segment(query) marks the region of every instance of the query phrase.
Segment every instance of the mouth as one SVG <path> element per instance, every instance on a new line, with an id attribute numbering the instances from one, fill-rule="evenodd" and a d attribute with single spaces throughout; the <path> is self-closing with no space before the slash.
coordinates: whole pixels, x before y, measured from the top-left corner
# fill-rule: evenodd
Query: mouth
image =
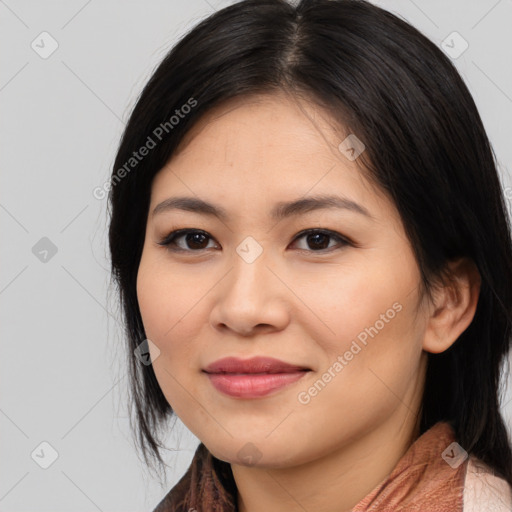
<path id="1" fill-rule="evenodd" d="M 229 357 L 217 361 L 211 364 L 204 370 L 213 386 L 222 393 L 232 397 L 241 398 L 259 398 L 278 391 L 282 388 L 299 380 L 312 369 L 299 365 L 291 364 L 277 359 L 265 357 L 257 357 L 246 360 Z"/>
<path id="2" fill-rule="evenodd" d="M 245 360 L 233 357 L 228 357 L 215 361 L 206 367 L 205 372 L 211 374 L 273 374 L 292 373 L 300 371 L 307 371 L 311 369 L 309 367 L 288 363 L 274 358 L 266 357 L 255 357 Z"/>

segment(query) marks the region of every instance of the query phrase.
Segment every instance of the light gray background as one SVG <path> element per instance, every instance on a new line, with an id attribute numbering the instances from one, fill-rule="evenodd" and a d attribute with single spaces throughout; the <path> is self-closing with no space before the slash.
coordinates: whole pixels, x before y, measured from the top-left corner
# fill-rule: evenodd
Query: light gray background
<path id="1" fill-rule="evenodd" d="M 121 335 L 115 309 L 107 299 L 108 267 L 106 232 L 106 201 L 93 198 L 92 190 L 107 181 L 119 139 L 136 97 L 154 69 L 174 42 L 198 21 L 228 3 L 210 0 L 152 1 L 74 0 L 65 2 L 0 0 L 0 44 L 2 63 L 0 71 L 1 132 L 0 219 L 2 230 L 0 285 L 2 349 L 0 423 L 1 428 L 0 511 L 36 511 L 150 511 L 187 469 L 199 441 L 178 422 L 179 428 L 168 437 L 169 480 L 163 489 L 151 478 L 138 458 L 130 440 L 124 400 L 127 383 Z M 448 35 L 457 30 L 470 46 L 455 62 L 476 100 L 499 161 L 504 185 L 512 198 L 510 169 L 512 161 L 512 0 L 477 0 L 469 1 L 383 0 L 377 3 L 405 18 L 439 45 Z M 45 60 L 30 45 L 45 30 L 58 42 L 58 49 Z M 39 444 L 45 440 L 58 452 L 58 459 L 47 469 L 43 469 L 30 457 L 35 448 L 41 462 L 51 451 Z M 33 252 L 34 246 L 45 236 L 57 247 L 56 255 Z M 503 407 L 508 426 L 512 432 L 512 392 L 509 384 Z"/>

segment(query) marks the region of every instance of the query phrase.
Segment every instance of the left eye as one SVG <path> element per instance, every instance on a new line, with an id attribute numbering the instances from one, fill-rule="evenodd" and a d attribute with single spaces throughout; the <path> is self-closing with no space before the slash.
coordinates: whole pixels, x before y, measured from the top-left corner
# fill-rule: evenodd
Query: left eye
<path id="1" fill-rule="evenodd" d="M 166 246 L 172 251 L 197 252 L 208 248 L 208 240 L 214 240 L 206 231 L 191 229 L 181 229 L 169 233 L 163 240 L 159 242 L 159 245 Z M 341 247 L 351 244 L 350 242 L 339 234 L 328 230 L 311 229 L 302 232 L 297 235 L 293 242 L 305 238 L 306 242 L 311 248 L 299 248 L 299 250 L 304 250 L 312 252 L 320 252 L 332 248 L 329 243 L 329 240 L 336 240 Z M 185 248 L 177 242 L 182 239 L 185 239 Z"/>
<path id="2" fill-rule="evenodd" d="M 302 238 L 306 238 L 306 243 L 318 250 L 312 252 L 318 252 L 333 247 L 329 245 L 329 239 L 333 239 L 337 241 L 339 246 L 344 246 L 349 244 L 348 240 L 343 237 L 337 233 L 326 230 L 311 229 L 303 232 L 296 237 L 294 241 L 296 241 Z M 307 248 L 302 250 L 308 250 Z"/>

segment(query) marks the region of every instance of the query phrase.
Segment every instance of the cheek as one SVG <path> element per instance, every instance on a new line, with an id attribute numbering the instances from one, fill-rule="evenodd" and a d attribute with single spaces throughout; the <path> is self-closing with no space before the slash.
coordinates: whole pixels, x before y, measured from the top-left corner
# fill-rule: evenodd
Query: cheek
<path id="1" fill-rule="evenodd" d="M 144 267 L 140 267 L 137 279 L 137 295 L 138 303 L 144 327 L 147 338 L 156 342 L 161 340 L 165 325 L 168 325 L 170 319 L 168 314 L 169 308 L 168 299 L 164 293 L 162 282 L 156 279 L 154 273 L 145 271 Z"/>
<path id="2" fill-rule="evenodd" d="M 336 267 L 331 274 L 322 276 L 322 282 L 307 284 L 312 307 L 322 320 L 316 338 L 322 345 L 324 356 L 323 365 L 338 375 L 342 375 L 351 383 L 361 386 L 362 395 L 373 392 L 378 380 L 375 374 L 381 376 L 385 382 L 393 382 L 400 387 L 404 385 L 420 358 L 424 323 L 417 310 L 419 274 L 413 257 L 399 259 L 391 258 L 383 255 L 370 264 L 341 269 Z M 338 365 L 332 369 L 337 360 L 342 367 Z M 339 356 L 343 358 L 340 364 Z"/>
<path id="3" fill-rule="evenodd" d="M 189 391 L 193 391 L 194 382 L 192 378 L 198 370 L 196 361 L 201 349 L 198 345 L 200 338 L 197 331 L 202 323 L 190 320 L 201 314 L 201 304 L 199 300 L 205 291 L 193 286 L 183 286 L 183 278 L 158 264 L 154 264 L 142 257 L 137 278 L 137 297 L 146 336 L 150 340 L 159 348 L 159 355 L 153 362 L 153 367 L 157 380 L 169 403 L 174 408 L 182 399 L 180 390 L 184 385 Z"/>
<path id="4" fill-rule="evenodd" d="M 336 340 L 327 342 L 323 337 L 324 362 L 315 380 L 302 387 L 297 398 L 301 405 L 297 410 L 303 414 L 305 420 L 315 417 L 319 424 L 325 425 L 325 435 L 336 437 L 339 425 L 345 425 L 348 417 L 363 430 L 377 421 L 383 421 L 394 411 L 411 402 L 411 390 L 416 384 L 421 356 L 421 329 L 415 329 L 413 304 L 403 296 L 393 302 L 387 297 L 375 294 L 361 311 L 339 315 L 336 327 L 338 335 Z"/>
<path id="5" fill-rule="evenodd" d="M 366 312 L 350 323 L 350 333 L 343 341 L 342 352 L 344 368 L 342 372 L 345 383 L 339 391 L 344 392 L 342 388 L 357 389 L 354 394 L 364 401 L 372 402 L 376 408 L 392 405 L 397 396 L 403 397 L 408 388 L 415 379 L 422 352 L 422 324 L 416 313 L 415 304 L 410 295 L 394 293 L 388 296 L 373 295 L 373 302 L 367 306 Z M 357 399 L 353 406 L 357 406 Z"/>
<path id="6" fill-rule="evenodd" d="M 314 275 L 314 279 L 301 276 L 298 294 L 307 298 L 304 302 L 316 317 L 320 326 L 323 330 L 323 336 L 333 348 L 342 348 L 340 341 L 346 342 L 359 336 L 362 342 L 373 333 L 395 330 L 402 326 L 401 321 L 404 316 L 403 310 L 410 311 L 415 294 L 409 294 L 414 279 L 394 279 L 392 274 L 379 266 L 373 269 L 368 266 L 360 265 L 359 268 L 335 268 L 332 272 Z"/>
<path id="7" fill-rule="evenodd" d="M 183 286 L 183 278 L 176 272 L 171 272 L 162 261 L 160 257 L 150 254 L 143 253 L 137 276 L 137 297 L 142 319 L 147 337 L 153 340 L 159 345 L 162 351 L 169 340 L 175 338 L 175 331 L 182 318 L 186 318 L 187 312 L 193 307 L 194 299 L 197 303 L 194 291 L 194 286 Z"/>

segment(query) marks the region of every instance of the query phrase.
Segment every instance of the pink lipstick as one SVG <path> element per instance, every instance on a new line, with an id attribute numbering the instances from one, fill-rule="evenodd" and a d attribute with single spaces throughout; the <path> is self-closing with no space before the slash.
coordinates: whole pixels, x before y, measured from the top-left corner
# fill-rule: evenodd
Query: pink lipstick
<path id="1" fill-rule="evenodd" d="M 305 375 L 311 369 L 298 365 L 290 364 L 273 358 L 265 357 L 256 357 L 246 360 L 231 357 L 218 360 L 207 366 L 204 370 L 213 386 L 219 391 L 230 396 L 240 398 L 256 398 L 265 396 L 292 383 L 297 381 Z"/>

